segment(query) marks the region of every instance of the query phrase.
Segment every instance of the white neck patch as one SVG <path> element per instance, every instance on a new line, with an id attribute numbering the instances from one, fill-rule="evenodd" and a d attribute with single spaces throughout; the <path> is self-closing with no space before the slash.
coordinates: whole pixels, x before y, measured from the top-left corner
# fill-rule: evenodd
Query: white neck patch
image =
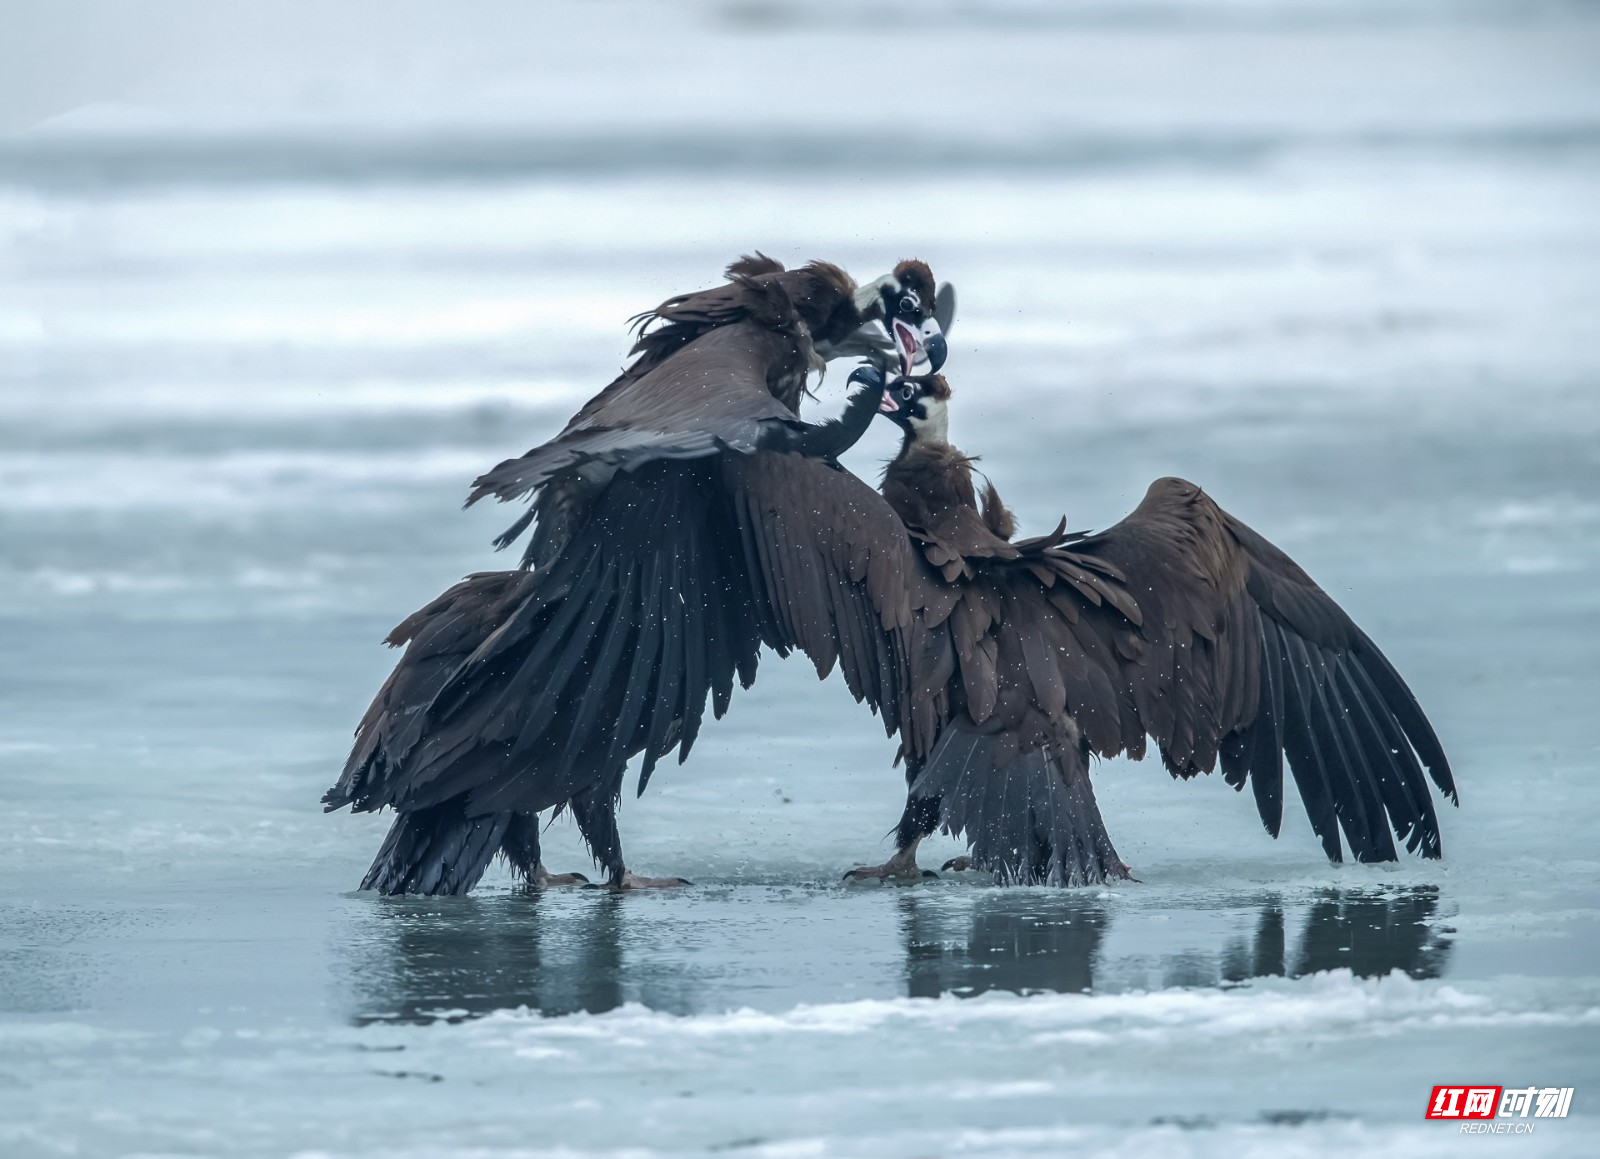
<path id="1" fill-rule="evenodd" d="M 944 443 L 948 441 L 948 415 L 947 400 L 930 398 L 921 399 L 921 405 L 927 417 L 908 416 L 908 422 L 919 441 L 934 443 Z"/>

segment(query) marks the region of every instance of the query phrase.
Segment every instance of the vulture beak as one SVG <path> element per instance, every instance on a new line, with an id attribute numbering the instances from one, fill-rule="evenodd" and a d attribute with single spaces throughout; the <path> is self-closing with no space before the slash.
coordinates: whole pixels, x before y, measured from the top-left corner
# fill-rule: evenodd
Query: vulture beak
<path id="1" fill-rule="evenodd" d="M 891 414 L 897 412 L 900 408 L 892 393 L 889 389 L 885 389 L 880 402 L 879 409 L 880 413 Z"/>
<path id="2" fill-rule="evenodd" d="M 938 322 L 930 316 L 917 327 L 900 318 L 895 318 L 891 324 L 891 336 L 900 359 L 902 374 L 909 377 L 937 372 L 945 362 L 948 354 L 948 346 Z"/>

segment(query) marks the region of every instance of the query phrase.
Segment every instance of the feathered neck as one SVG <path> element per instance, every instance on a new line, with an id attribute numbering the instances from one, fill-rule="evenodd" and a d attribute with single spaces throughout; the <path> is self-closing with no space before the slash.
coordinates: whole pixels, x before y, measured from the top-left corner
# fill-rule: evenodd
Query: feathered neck
<path id="1" fill-rule="evenodd" d="M 949 448 L 949 426 L 947 405 L 943 399 L 927 398 L 920 403 L 926 417 L 910 417 L 906 421 L 901 451 L 902 456 L 916 447 Z"/>

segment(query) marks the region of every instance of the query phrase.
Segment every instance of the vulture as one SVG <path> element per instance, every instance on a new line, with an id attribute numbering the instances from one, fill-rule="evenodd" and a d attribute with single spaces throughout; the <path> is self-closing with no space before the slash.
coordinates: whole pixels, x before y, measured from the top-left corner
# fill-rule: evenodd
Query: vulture
<path id="1" fill-rule="evenodd" d="M 791 271 L 759 253 L 730 265 L 724 285 L 670 299 L 640 318 L 633 362 L 549 441 L 479 477 L 468 500 L 532 498 L 527 512 L 496 542 L 505 547 L 532 527 L 520 569 L 471 575 L 397 626 L 387 642 L 407 649 L 367 711 L 342 774 L 323 799 L 326 809 L 393 810 L 398 814 L 361 887 L 387 893 L 454 894 L 469 891 L 497 853 L 530 882 L 554 882 L 539 860 L 539 814 L 568 809 L 612 889 L 679 884 L 632 874 L 624 862 L 615 814 L 627 762 L 642 753 L 639 792 L 668 751 L 686 759 L 710 703 L 719 719 L 729 706 L 734 681 L 751 686 L 760 647 L 806 651 L 823 675 L 838 662 L 853 693 L 881 712 L 890 731 L 903 726 L 910 606 L 904 531 L 878 495 L 836 464 L 881 406 L 882 374 L 864 371 L 841 419 L 813 425 L 797 417 L 808 374 L 839 354 L 883 354 L 907 374 L 939 369 L 955 298 L 919 260 L 902 262 L 889 274 L 860 287 L 838 266 L 818 261 Z M 888 342 L 872 340 L 880 322 Z"/>
<path id="2" fill-rule="evenodd" d="M 901 736 L 910 790 L 892 858 L 883 866 L 853 870 L 848 878 L 915 879 L 917 842 L 939 827 L 967 841 L 971 855 L 946 864 L 991 870 L 1002 883 L 1081 885 L 1129 876 L 1100 815 L 1088 774 L 1091 755 L 1142 758 L 1152 737 L 1170 774 L 1186 779 L 1221 766 L 1227 782 L 1240 791 L 1248 781 L 1264 827 L 1276 838 L 1281 823 L 1284 756 L 1326 856 L 1342 861 L 1341 831 L 1357 861 L 1395 861 L 1397 840 L 1428 859 L 1441 856 L 1439 825 L 1423 768 L 1452 803 L 1458 794 L 1441 744 L 1407 685 L 1372 641 L 1289 557 L 1184 479 L 1158 479 L 1132 514 L 1098 534 L 1066 533 L 1064 519 L 1050 535 L 1016 541 L 1014 522 L 991 483 L 977 491 L 972 461 L 948 442 L 949 383 L 937 373 L 902 378 L 886 389 L 882 406 L 903 432 L 902 446 L 885 471 L 880 493 L 904 527 L 918 566 L 898 564 L 913 583 L 908 685 L 898 696 L 935 707 L 935 737 Z"/>
<path id="3" fill-rule="evenodd" d="M 472 575 L 401 624 L 389 641 L 407 649 L 360 724 L 348 763 L 324 804 L 398 814 L 362 886 L 386 893 L 464 893 L 498 854 L 532 883 L 557 883 L 539 860 L 540 814 L 568 809 L 613 890 L 679 884 L 629 871 L 615 815 L 628 761 L 640 757 L 639 793 L 669 752 L 686 759 L 706 715 L 726 712 L 735 682 L 750 687 L 761 647 L 807 654 L 821 677 L 835 670 L 899 742 L 909 788 L 894 859 L 855 877 L 917 877 L 916 844 L 940 826 L 968 841 L 971 863 L 1011 883 L 1081 884 L 1126 876 L 1093 798 L 1089 758 L 1144 754 L 1148 736 L 1175 777 L 1221 769 L 1235 789 L 1248 785 L 1270 833 L 1280 827 L 1285 757 L 1327 856 L 1394 860 L 1397 840 L 1426 857 L 1440 856 L 1439 827 L 1423 768 L 1453 801 L 1454 783 L 1440 743 L 1408 687 L 1368 637 L 1284 554 L 1183 480 L 1158 480 L 1134 514 L 1104 532 L 1013 540 L 1013 522 L 991 485 L 978 497 L 969 460 L 948 444 L 948 384 L 939 374 L 954 297 L 917 261 L 862 287 L 826 262 L 789 270 L 759 255 L 730 266 L 726 285 L 668 300 L 642 319 L 634 362 L 553 439 L 479 477 L 469 500 L 530 498 L 529 510 L 497 541 L 505 546 L 532 528 L 519 570 Z M 808 371 L 840 353 L 878 353 L 862 326 L 882 321 L 901 376 L 890 386 L 880 366 L 860 368 L 841 419 L 808 425 L 796 414 Z M 836 461 L 881 411 L 902 427 L 903 444 L 877 491 Z"/>

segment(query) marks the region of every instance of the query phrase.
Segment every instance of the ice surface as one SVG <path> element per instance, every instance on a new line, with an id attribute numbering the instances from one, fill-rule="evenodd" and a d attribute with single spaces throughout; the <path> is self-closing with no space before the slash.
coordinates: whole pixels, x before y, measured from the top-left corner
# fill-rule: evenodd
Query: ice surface
<path id="1" fill-rule="evenodd" d="M 524 6 L 470 5 L 471 29 L 397 5 L 358 54 L 359 5 L 305 35 L 290 4 L 240 35 L 185 5 L 158 6 L 127 43 L 179 21 L 197 61 L 90 92 L 64 69 L 49 121 L 0 143 L 0 1155 L 648 1156 L 1457 1154 L 1456 1130 L 1420 1116 L 1434 1083 L 1576 1086 L 1572 1118 L 1505 1145 L 1521 1153 L 1590 1154 L 1600 1039 L 1600 748 L 1593 732 L 1600 686 L 1600 283 L 1599 26 L 1586 6 L 1241 3 L 925 6 L 908 34 L 905 5 L 587 5 L 537 18 Z M 1420 695 L 1456 765 L 1463 807 L 1443 809 L 1444 862 L 1327 866 L 1293 798 L 1277 843 L 1218 778 L 1176 785 L 1155 765 L 1100 765 L 1096 792 L 1137 884 L 1087 891 L 1003 890 L 948 878 L 912 889 L 843 889 L 842 870 L 886 855 L 903 788 L 879 726 L 803 663 L 764 662 L 760 684 L 621 815 L 631 862 L 698 882 L 679 894 L 521 893 L 497 871 L 471 899 L 384 900 L 352 892 L 388 821 L 319 812 L 354 723 L 394 657 L 377 643 L 396 621 L 463 573 L 509 562 L 487 548 L 512 511 L 458 508 L 472 474 L 543 439 L 622 362 L 624 319 L 758 246 L 790 261 L 826 255 L 866 277 L 914 253 L 962 289 L 951 359 L 955 431 L 1030 529 L 1110 523 L 1160 474 L 1187 475 L 1297 558 L 1381 644 Z M 767 79 L 796 61 L 827 77 L 803 107 L 771 97 Z M 911 123 L 892 83 L 907 61 L 939 81 Z M 558 823 L 546 840 L 554 868 L 588 868 L 572 829 Z M 894 442 L 881 428 L 849 460 L 870 478 Z M 820 386 L 819 410 L 838 404 L 843 374 Z"/>

